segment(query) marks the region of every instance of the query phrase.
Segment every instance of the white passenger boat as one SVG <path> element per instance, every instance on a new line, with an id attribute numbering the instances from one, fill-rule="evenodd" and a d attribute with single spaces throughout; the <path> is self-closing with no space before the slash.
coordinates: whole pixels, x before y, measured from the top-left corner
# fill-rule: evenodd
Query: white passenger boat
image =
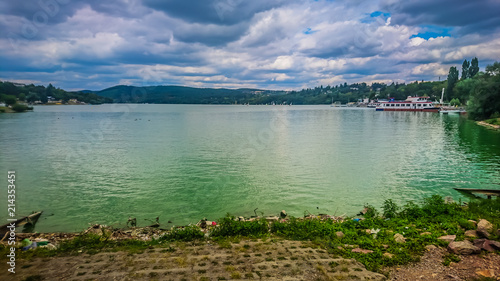
<path id="1" fill-rule="evenodd" d="M 413 97 L 409 96 L 405 101 L 397 101 L 393 99 L 386 101 L 382 101 L 376 108 L 377 111 L 412 111 L 433 112 L 438 112 L 439 108 L 435 106 L 432 102 L 428 100 L 428 97 Z"/>

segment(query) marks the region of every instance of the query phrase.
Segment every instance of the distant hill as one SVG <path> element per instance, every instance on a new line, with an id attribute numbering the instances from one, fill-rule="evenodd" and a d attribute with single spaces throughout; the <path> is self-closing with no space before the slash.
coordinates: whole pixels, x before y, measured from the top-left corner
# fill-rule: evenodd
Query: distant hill
<path id="1" fill-rule="evenodd" d="M 95 92 L 94 93 L 100 96 L 109 98 L 118 103 L 152 103 L 175 104 L 224 104 L 245 103 L 254 100 L 258 97 L 283 94 L 286 92 L 280 91 L 274 91 L 254 89 L 228 89 L 198 88 L 179 86 L 152 86 L 140 87 L 119 85 Z"/>

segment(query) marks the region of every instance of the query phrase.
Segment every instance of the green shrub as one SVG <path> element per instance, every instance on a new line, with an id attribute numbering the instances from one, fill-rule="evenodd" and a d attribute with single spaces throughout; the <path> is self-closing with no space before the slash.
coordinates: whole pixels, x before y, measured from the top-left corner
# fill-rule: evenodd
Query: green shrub
<path id="1" fill-rule="evenodd" d="M 212 231 L 211 236 L 214 237 L 230 237 L 234 236 L 255 237 L 262 237 L 269 234 L 269 225 L 265 218 L 261 218 L 260 220 L 248 221 L 238 221 L 234 219 L 235 218 L 229 215 L 219 221 L 219 226 Z"/>
<path id="2" fill-rule="evenodd" d="M 406 205 L 404 206 L 400 216 L 410 220 L 415 220 L 420 218 L 424 216 L 425 215 L 421 207 L 412 201 L 408 201 Z"/>
<path id="3" fill-rule="evenodd" d="M 23 104 L 21 104 L 15 103 L 17 104 L 12 105 L 12 109 L 17 112 L 23 112 L 28 110 L 32 110 L 34 108 L 30 107 L 29 107 Z"/>
<path id="4" fill-rule="evenodd" d="M 160 240 L 173 241 L 191 241 L 203 239 L 205 235 L 198 226 L 186 226 L 186 227 L 180 228 L 176 228 L 172 230 L 161 238 Z"/>
<path id="5" fill-rule="evenodd" d="M 457 256 L 451 253 L 450 253 L 443 255 L 443 260 L 442 264 L 446 266 L 448 266 L 453 262 L 457 263 L 457 262 L 461 261 L 460 257 Z"/>
<path id="6" fill-rule="evenodd" d="M 378 214 L 378 213 L 374 206 L 367 204 L 366 203 L 364 207 L 368 210 L 367 211 L 364 215 L 365 218 L 373 218 L 379 215 Z"/>
<path id="7" fill-rule="evenodd" d="M 390 199 L 389 199 L 385 201 L 383 205 L 383 216 L 386 218 L 395 218 L 398 214 L 399 207 L 398 207 L 396 203 L 395 203 Z"/>

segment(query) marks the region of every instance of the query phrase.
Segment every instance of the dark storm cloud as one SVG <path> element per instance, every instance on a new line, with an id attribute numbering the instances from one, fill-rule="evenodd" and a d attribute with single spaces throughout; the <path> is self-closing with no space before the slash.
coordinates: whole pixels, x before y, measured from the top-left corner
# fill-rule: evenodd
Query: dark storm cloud
<path id="1" fill-rule="evenodd" d="M 151 0 L 25 0 L 25 1 L 0 1 L 0 80 L 29 81 L 45 84 L 52 83 L 60 88 L 97 90 L 118 84 L 141 85 L 175 84 L 202 87 L 252 87 L 286 89 L 359 82 L 427 80 L 445 76 L 450 66 L 460 64 L 466 58 L 479 57 L 481 67 L 500 57 L 500 21 L 496 14 L 500 7 L 498 0 L 460 1 L 419 1 L 411 0 L 399 3 L 393 0 L 368 1 L 362 0 L 248 1 L 242 0 L 201 0 L 197 1 Z"/>
<path id="2" fill-rule="evenodd" d="M 210 24 L 186 24 L 175 28 L 173 32 L 175 39 L 179 40 L 186 43 L 201 43 L 208 46 L 218 46 L 227 44 L 227 43 L 235 41 L 241 37 L 245 33 L 248 28 L 248 24 L 240 23 L 241 24 L 230 25 L 230 26 Z"/>
<path id="3" fill-rule="evenodd" d="M 250 1 L 242 0 L 206 0 L 202 1 L 194 0 L 186 0 L 182 1 L 172 0 L 143 0 L 144 5 L 162 11 L 170 16 L 182 19 L 191 23 L 198 23 L 227 25 L 231 25 L 249 20 L 257 13 L 271 9 L 282 5 L 287 2 L 283 0 L 277 0 L 273 1 L 265 0 L 254 0 Z"/>
<path id="4" fill-rule="evenodd" d="M 82 6 L 82 2 L 76 1 L 75 2 L 66 0 L 43 0 L 39 1 L 35 0 L 29 0 L 25 1 L 0 1 L 0 14 L 17 16 L 25 19 L 25 21 L 32 22 L 37 25 L 57 24 L 58 23 L 63 22 Z"/>
<path id="5" fill-rule="evenodd" d="M 413 0 L 401 1 L 387 0 L 382 2 L 382 9 L 391 13 L 393 23 L 413 26 L 418 25 L 438 25 L 446 27 L 460 27 L 456 31 L 460 34 L 464 34 L 472 32 L 485 33 L 491 32 L 498 29 L 500 22 L 500 18 L 498 14 L 500 10 L 500 1 L 494 0 L 479 0 L 475 1 L 459 0 L 443 0 L 439 1 L 431 0 Z"/>
<path id="6" fill-rule="evenodd" d="M 80 9 L 85 6 L 90 6 L 93 10 L 111 15 L 122 17 L 131 17 L 144 15 L 146 9 L 143 8 L 139 0 L 134 0 L 130 1 L 124 0 L 107 1 L 91 0 L 26 0 L 22 1 L 4 1 L 0 2 L 0 14 L 18 16 L 37 25 L 52 25 L 66 21 L 68 17 L 72 16 Z"/>

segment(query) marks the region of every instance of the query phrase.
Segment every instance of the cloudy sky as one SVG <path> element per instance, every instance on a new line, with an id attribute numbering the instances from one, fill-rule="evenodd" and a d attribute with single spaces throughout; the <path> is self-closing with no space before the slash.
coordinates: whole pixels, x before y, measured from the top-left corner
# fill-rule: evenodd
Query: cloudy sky
<path id="1" fill-rule="evenodd" d="M 49 83 L 67 90 L 97 90 L 120 84 L 141 86 L 148 85 L 184 85 L 198 87 L 225 87 L 230 88 L 251 87 L 273 89 L 298 89 L 323 85 L 360 82 L 401 82 L 446 79 L 449 67 L 454 65 L 461 69 L 461 61 L 478 56 L 481 70 L 488 64 L 500 59 L 500 0 L 407 0 L 403 1 L 387 0 L 372 1 L 352 0 L 327 1 L 261 0 L 68 0 L 0 1 L 0 80 L 47 85 Z"/>

